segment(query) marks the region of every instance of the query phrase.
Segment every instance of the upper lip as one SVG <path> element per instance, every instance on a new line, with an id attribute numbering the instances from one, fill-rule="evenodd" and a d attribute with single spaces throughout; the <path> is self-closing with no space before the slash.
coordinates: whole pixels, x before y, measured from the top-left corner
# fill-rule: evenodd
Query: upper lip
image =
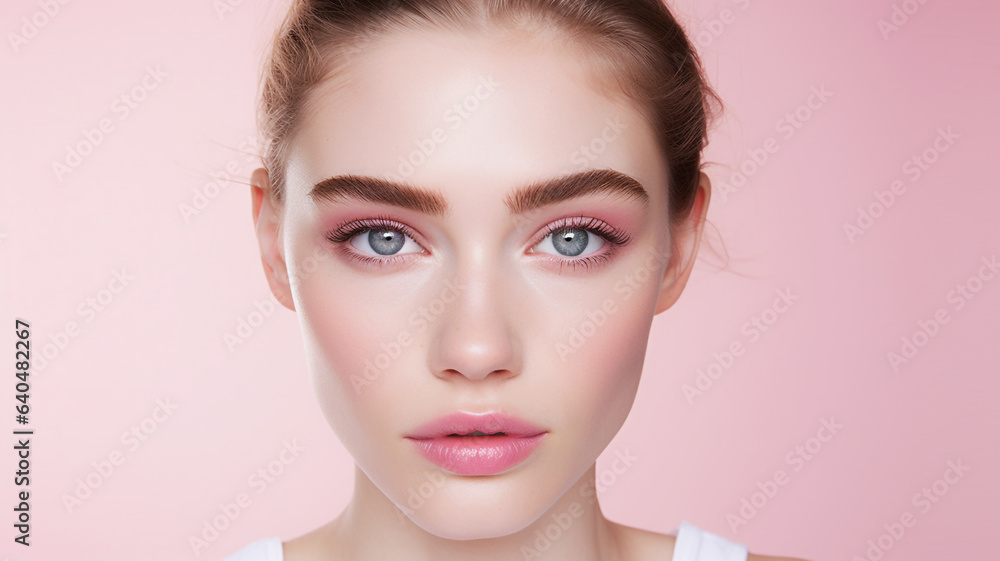
<path id="1" fill-rule="evenodd" d="M 416 439 L 428 439 L 451 435 L 466 435 L 479 431 L 488 434 L 501 432 L 509 436 L 520 437 L 528 437 L 538 435 L 546 431 L 522 419 L 499 412 L 488 412 L 479 414 L 457 411 L 440 417 L 424 424 L 406 437 Z"/>

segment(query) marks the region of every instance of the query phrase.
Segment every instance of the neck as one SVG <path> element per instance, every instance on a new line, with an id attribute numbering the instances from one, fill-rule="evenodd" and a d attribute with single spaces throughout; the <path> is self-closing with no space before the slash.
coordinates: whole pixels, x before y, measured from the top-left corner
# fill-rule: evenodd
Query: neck
<path id="1" fill-rule="evenodd" d="M 466 561 L 470 559 L 485 561 L 529 561 L 535 559 L 550 561 L 615 561 L 622 558 L 622 544 L 615 524 L 603 517 L 595 492 L 595 464 L 545 512 L 522 529 L 503 536 L 475 539 L 448 539 L 428 532 L 413 521 L 381 492 L 360 468 L 355 467 L 355 485 L 353 499 L 329 529 L 330 551 L 338 554 L 332 558 L 365 561 L 391 559 L 402 561 Z"/>

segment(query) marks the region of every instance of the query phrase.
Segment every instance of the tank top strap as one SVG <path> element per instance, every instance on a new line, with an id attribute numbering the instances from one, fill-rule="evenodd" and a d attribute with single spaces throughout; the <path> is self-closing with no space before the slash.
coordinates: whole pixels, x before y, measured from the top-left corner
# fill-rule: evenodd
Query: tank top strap
<path id="1" fill-rule="evenodd" d="M 283 552 L 281 539 L 278 537 L 268 537 L 253 542 L 249 544 L 242 549 L 223 559 L 223 561 L 283 561 Z"/>
<path id="2" fill-rule="evenodd" d="M 703 530 L 683 520 L 678 527 L 676 534 L 676 539 L 672 561 L 746 561 L 748 554 L 748 549 L 744 545 L 730 541 L 722 537 Z"/>

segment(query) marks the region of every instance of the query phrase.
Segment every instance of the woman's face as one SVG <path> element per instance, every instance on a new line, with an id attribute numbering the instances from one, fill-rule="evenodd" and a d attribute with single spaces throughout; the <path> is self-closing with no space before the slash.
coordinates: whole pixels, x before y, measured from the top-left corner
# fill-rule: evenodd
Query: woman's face
<path id="1" fill-rule="evenodd" d="M 666 220 L 666 172 L 648 123 L 627 103 L 600 95 L 580 57 L 564 45 L 531 50 L 482 38 L 412 31 L 396 33 L 368 44 L 351 58 L 351 72 L 316 89 L 289 153 L 285 203 L 278 209 L 255 193 L 258 230 L 269 280 L 278 298 L 299 313 L 314 389 L 328 421 L 371 482 L 417 524 L 438 536 L 460 538 L 500 536 L 515 532 L 538 518 L 590 468 L 625 420 L 637 390 L 652 317 L 676 299 L 690 269 L 668 265 L 672 244 Z M 531 455 L 515 465 L 467 476 L 469 465 L 434 465 L 411 437 L 423 424 L 455 411 L 500 412 L 519 418 L 545 431 Z M 369 178 L 364 184 L 343 179 L 348 174 Z M 604 170 L 571 182 L 573 173 Z"/>

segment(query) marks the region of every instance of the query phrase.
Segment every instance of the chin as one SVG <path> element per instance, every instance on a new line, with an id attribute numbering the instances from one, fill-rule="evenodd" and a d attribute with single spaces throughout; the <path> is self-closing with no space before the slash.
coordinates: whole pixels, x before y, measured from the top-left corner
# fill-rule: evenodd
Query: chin
<path id="1" fill-rule="evenodd" d="M 489 539 L 512 535 L 523 530 L 534 522 L 546 509 L 541 508 L 532 513 L 523 502 L 511 501 L 508 508 L 503 505 L 490 504 L 488 508 L 481 503 L 467 502 L 463 504 L 447 503 L 442 502 L 436 507 L 428 506 L 408 516 L 413 523 L 429 533 L 444 539 L 461 540 Z"/>
<path id="2" fill-rule="evenodd" d="M 430 478 L 401 500 L 394 501 L 399 509 L 415 524 L 429 533 L 445 539 L 462 540 L 485 539 L 507 536 L 522 531 L 541 517 L 559 497 L 554 485 L 548 485 L 537 488 L 513 476 L 503 480 L 504 475 L 479 477 L 468 477 L 437 473 L 439 486 L 431 492 L 431 486 L 436 483 Z M 421 490 L 425 491 L 426 499 L 421 496 Z"/>

